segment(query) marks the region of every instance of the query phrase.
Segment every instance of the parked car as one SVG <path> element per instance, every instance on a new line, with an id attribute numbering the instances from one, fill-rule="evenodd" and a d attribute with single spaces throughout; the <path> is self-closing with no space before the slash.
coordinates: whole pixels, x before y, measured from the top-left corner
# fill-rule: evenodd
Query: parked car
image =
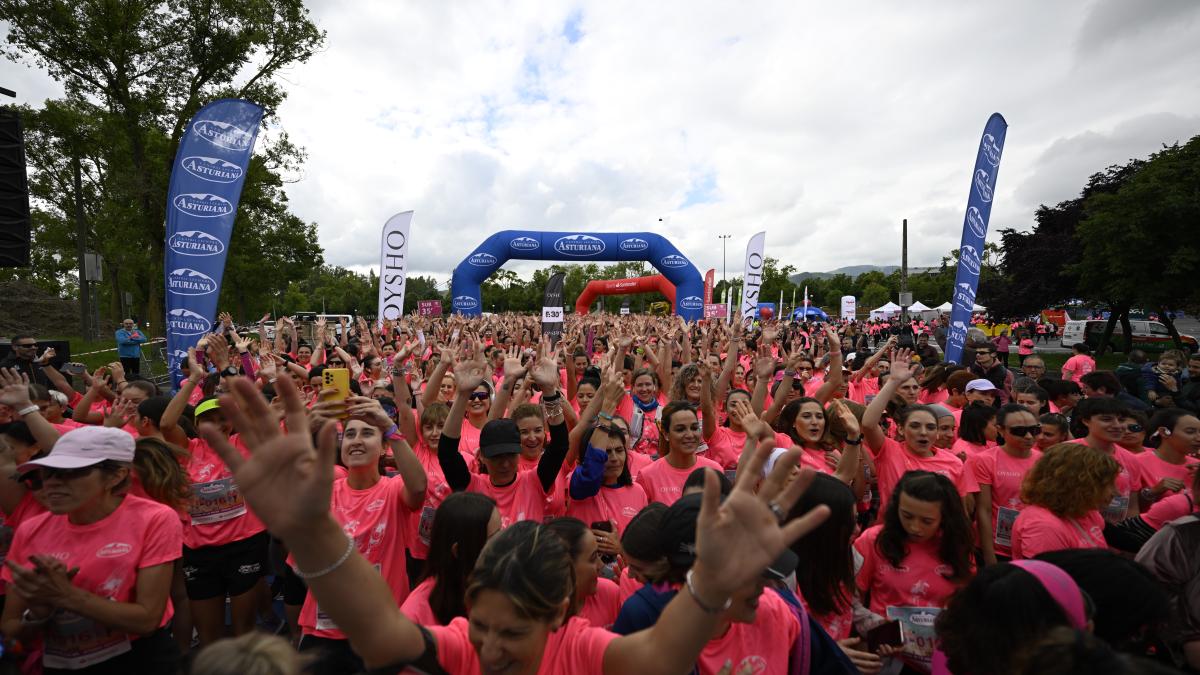
<path id="1" fill-rule="evenodd" d="M 1138 320 L 1130 320 L 1132 331 L 1132 347 L 1150 353 L 1161 352 L 1176 347 L 1165 325 L 1158 321 Z M 1066 322 L 1061 341 L 1062 346 L 1068 348 L 1079 342 L 1086 343 L 1094 349 L 1099 347 L 1107 322 L 1103 320 L 1071 320 Z M 1124 339 L 1124 331 L 1121 323 L 1116 323 L 1109 345 L 1118 350 L 1123 349 Z M 1184 346 L 1192 353 L 1196 353 L 1200 345 L 1193 335 L 1180 334 Z"/>

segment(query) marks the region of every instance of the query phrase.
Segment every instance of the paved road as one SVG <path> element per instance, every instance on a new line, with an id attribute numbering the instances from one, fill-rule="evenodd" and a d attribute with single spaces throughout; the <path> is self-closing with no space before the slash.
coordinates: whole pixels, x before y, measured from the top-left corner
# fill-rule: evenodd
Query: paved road
<path id="1" fill-rule="evenodd" d="M 1190 335 L 1200 339 L 1200 319 L 1192 316 L 1178 318 L 1175 323 L 1177 331 L 1182 334 Z M 1035 353 L 1067 353 L 1072 350 L 1062 347 L 1058 341 L 1056 341 L 1048 344 L 1040 341 L 1035 347 Z"/>

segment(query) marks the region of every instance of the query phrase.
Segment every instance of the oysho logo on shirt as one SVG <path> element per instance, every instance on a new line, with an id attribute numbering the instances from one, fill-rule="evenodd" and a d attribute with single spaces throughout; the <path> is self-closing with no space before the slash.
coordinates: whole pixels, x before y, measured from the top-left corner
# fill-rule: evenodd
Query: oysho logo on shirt
<path id="1" fill-rule="evenodd" d="M 216 195 L 205 193 L 189 193 L 178 195 L 172 203 L 180 211 L 191 216 L 205 218 L 221 217 L 233 213 L 234 207 L 228 200 Z"/>
<path id="2" fill-rule="evenodd" d="M 579 257 L 585 257 L 597 255 L 604 252 L 606 247 L 601 239 L 588 235 L 579 234 L 562 237 L 555 241 L 554 250 L 564 255 Z"/>
<path id="3" fill-rule="evenodd" d="M 177 268 L 168 274 L 166 283 L 168 292 L 177 295 L 196 296 L 210 294 L 218 291 L 218 286 L 214 279 L 198 271 L 188 268 Z"/>
<path id="4" fill-rule="evenodd" d="M 134 549 L 130 544 L 122 542 L 111 542 L 98 549 L 96 553 L 96 557 L 105 558 L 114 558 L 123 556 L 128 554 Z"/>
<path id="5" fill-rule="evenodd" d="M 244 175 L 244 170 L 239 165 L 217 158 L 201 156 L 188 156 L 181 161 L 181 166 L 189 173 L 206 181 L 220 183 L 233 183 Z"/>
<path id="6" fill-rule="evenodd" d="M 179 254 L 189 256 L 206 256 L 222 254 L 226 248 L 219 238 L 198 230 L 176 232 L 168 239 L 168 247 L 173 251 Z"/>
<path id="7" fill-rule="evenodd" d="M 193 123 L 192 130 L 199 137 L 219 147 L 236 151 L 243 151 L 249 148 L 253 140 L 253 134 L 231 124 L 212 120 L 200 120 Z"/>

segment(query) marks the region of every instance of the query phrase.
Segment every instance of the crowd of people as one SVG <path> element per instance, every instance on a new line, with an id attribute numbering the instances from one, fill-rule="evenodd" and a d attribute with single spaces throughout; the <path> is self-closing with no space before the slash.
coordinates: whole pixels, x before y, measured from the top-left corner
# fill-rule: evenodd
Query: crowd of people
<path id="1" fill-rule="evenodd" d="M 75 378 L 54 368 L 32 335 L 13 336 L 14 356 L 0 370 L 0 451 L 3 571 L 0 668 L 31 673 L 641 673 L 724 675 L 803 673 L 1156 673 L 1200 670 L 1200 521 L 1195 502 L 1200 445 L 1200 356 L 1169 351 L 1154 361 L 1135 353 L 1116 371 L 1099 370 L 1083 344 L 1057 374 L 1031 349 L 1011 368 L 1006 347 L 1032 340 L 1040 323 L 969 341 L 962 365 L 944 362 L 936 323 L 896 330 L 863 323 L 681 321 L 677 317 L 585 315 L 545 335 L 539 317 L 512 315 L 297 324 L 289 318 L 242 333 L 226 315 L 189 351 L 177 389 L 163 392 L 120 360 Z M 131 350 L 146 338 L 126 328 Z"/>

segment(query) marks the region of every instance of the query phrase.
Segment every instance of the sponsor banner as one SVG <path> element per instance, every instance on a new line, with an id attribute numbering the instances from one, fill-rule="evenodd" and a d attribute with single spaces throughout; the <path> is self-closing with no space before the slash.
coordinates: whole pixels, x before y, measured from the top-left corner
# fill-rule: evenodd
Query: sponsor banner
<path id="1" fill-rule="evenodd" d="M 967 329 L 970 323 L 982 267 L 982 258 L 1000 161 L 1008 125 L 1000 113 L 994 113 L 987 122 L 977 152 L 977 158 L 973 172 L 959 250 L 959 259 L 952 302 L 951 325 L 947 337 L 945 361 L 955 363 L 960 363 L 965 345 Z"/>
<path id="2" fill-rule="evenodd" d="M 715 276 L 715 269 L 711 268 L 706 273 L 704 279 L 704 301 L 705 305 L 711 304 L 713 301 L 713 296 Z"/>
<path id="3" fill-rule="evenodd" d="M 421 301 L 418 301 L 418 312 L 419 316 L 437 317 L 442 315 L 442 303 L 438 300 L 425 300 Z"/>
<path id="4" fill-rule="evenodd" d="M 630 314 L 630 298 L 624 298 L 620 307 L 620 315 L 626 315 Z"/>
<path id="5" fill-rule="evenodd" d="M 167 198 L 164 273 L 168 367 L 173 387 L 180 381 L 179 365 L 186 359 L 187 349 L 213 328 L 227 255 L 238 204 L 263 112 L 261 106 L 239 99 L 221 99 L 205 106 L 196 112 L 180 142 L 172 168 Z"/>
<path id="6" fill-rule="evenodd" d="M 856 297 L 847 295 L 841 297 L 840 310 L 840 318 L 848 320 L 854 320 L 856 317 Z"/>
<path id="7" fill-rule="evenodd" d="M 753 235 L 747 244 L 740 304 L 740 316 L 743 324 L 749 326 L 757 316 L 759 301 L 759 293 L 763 280 L 764 263 L 765 231 Z"/>
<path id="8" fill-rule="evenodd" d="M 411 223 L 414 211 L 406 211 L 393 216 L 387 220 L 382 230 L 381 244 L 380 283 L 379 287 L 377 320 L 381 325 L 384 320 L 396 320 L 403 316 L 404 300 Z"/>
<path id="9" fill-rule="evenodd" d="M 563 331 L 563 287 L 565 279 L 565 273 L 559 272 L 552 275 L 547 283 L 544 294 L 542 318 L 542 335 L 549 335 L 554 345 L 561 339 Z"/>
<path id="10" fill-rule="evenodd" d="M 725 317 L 727 312 L 727 306 L 722 303 L 706 303 L 704 306 L 704 318 L 708 319 L 712 318 Z"/>

